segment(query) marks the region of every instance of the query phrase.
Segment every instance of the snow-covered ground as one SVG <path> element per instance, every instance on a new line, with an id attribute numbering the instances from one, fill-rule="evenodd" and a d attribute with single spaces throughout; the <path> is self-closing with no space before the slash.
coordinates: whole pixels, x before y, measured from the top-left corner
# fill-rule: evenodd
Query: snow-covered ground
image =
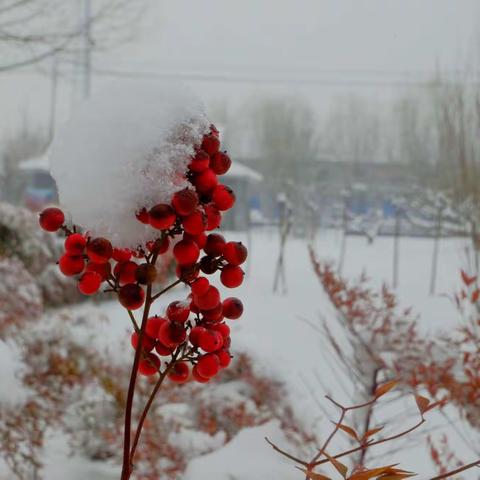
<path id="1" fill-rule="evenodd" d="M 288 243 L 285 257 L 288 288 L 286 295 L 272 293 L 274 267 L 278 253 L 278 239 L 276 230 L 255 231 L 249 238 L 244 234 L 243 241 L 249 244 L 250 254 L 248 274 L 243 286 L 233 293 L 244 301 L 245 314 L 240 320 L 232 322 L 233 351 L 246 350 L 254 354 L 258 370 L 279 377 L 286 383 L 292 406 L 306 425 L 318 425 L 320 438 L 330 431 L 325 411 L 337 418 L 322 396 L 329 393 L 341 402 L 349 403 L 351 392 L 334 363 L 328 360 L 324 342 L 306 321 L 315 322 L 323 316 L 332 315 L 332 311 L 311 266 L 305 239 L 292 238 Z M 464 239 L 450 239 L 441 241 L 436 296 L 429 296 L 429 281 L 432 247 L 432 239 L 401 239 L 399 298 L 403 306 L 411 306 L 420 316 L 420 326 L 427 331 L 454 326 L 459 319 L 455 308 L 448 296 L 458 287 L 458 271 L 464 264 Z M 275 422 L 263 426 L 245 430 L 220 450 L 193 460 L 187 471 L 185 479 L 248 480 L 271 478 L 286 480 L 301 478 L 301 474 L 273 452 L 262 438 L 267 435 L 282 444 L 284 439 Z M 391 281 L 393 238 L 377 238 L 371 245 L 362 237 L 348 237 L 344 273 L 348 277 L 356 277 L 364 270 L 375 285 Z M 63 454 L 61 442 L 51 443 L 45 476 L 49 480 L 61 479 L 63 474 L 73 479 L 89 476 L 104 480 L 116 479 L 115 473 L 102 466 L 94 473 L 95 465 L 70 459 L 60 460 Z M 99 322 L 96 340 L 103 348 L 119 353 L 117 340 L 127 343 L 129 320 L 118 304 L 113 302 L 99 305 L 83 304 L 80 309 L 101 309 L 110 317 L 109 323 Z M 407 442 L 409 450 L 393 453 L 386 463 L 401 462 L 401 466 L 424 475 L 434 472 L 430 459 L 418 436 L 414 436 Z M 456 428 L 464 437 L 469 434 L 459 425 L 447 428 L 448 421 L 440 414 L 433 413 L 429 419 L 428 430 L 446 431 L 459 451 L 465 453 L 465 461 L 474 460 L 464 441 L 455 432 Z M 341 236 L 338 232 L 320 231 L 314 245 L 320 258 L 335 261 L 338 257 Z M 158 306 L 159 312 L 170 300 L 183 298 L 188 292 L 180 286 L 164 296 Z M 410 400 L 402 400 L 399 407 L 414 412 Z M 404 428 L 404 417 L 394 427 Z M 468 472 L 463 478 L 477 478 Z M 66 468 L 59 472 L 59 465 Z"/>

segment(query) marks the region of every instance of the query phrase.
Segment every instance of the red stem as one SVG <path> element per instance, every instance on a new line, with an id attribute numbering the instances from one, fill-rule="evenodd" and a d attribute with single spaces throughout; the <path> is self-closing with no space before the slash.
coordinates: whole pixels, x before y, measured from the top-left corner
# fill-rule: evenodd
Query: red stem
<path id="1" fill-rule="evenodd" d="M 151 406 L 165 378 L 175 363 L 176 362 L 176 358 L 178 351 L 172 356 L 172 360 L 161 374 L 144 408 L 139 420 L 131 450 L 129 456 L 129 464 L 133 465 L 134 456 L 136 451 L 137 446 L 140 438 L 144 423 Z"/>
<path id="2" fill-rule="evenodd" d="M 151 294 L 152 288 L 150 284 L 147 288 L 145 305 L 139 334 L 138 343 L 135 354 L 131 372 L 126 404 L 124 428 L 124 447 L 121 480 L 129 480 L 132 471 L 130 459 L 131 424 L 133 402 L 137 375 L 142 349 L 143 341 L 151 304 Z"/>

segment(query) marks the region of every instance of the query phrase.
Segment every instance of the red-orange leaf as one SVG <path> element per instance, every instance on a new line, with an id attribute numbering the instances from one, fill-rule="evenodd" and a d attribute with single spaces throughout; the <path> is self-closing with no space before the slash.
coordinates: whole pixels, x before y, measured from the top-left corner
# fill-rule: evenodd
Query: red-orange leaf
<path id="1" fill-rule="evenodd" d="M 323 452 L 324 454 L 327 458 L 332 464 L 339 473 L 345 478 L 347 477 L 348 469 L 346 466 L 334 458 L 329 455 L 325 452 Z"/>
<path id="2" fill-rule="evenodd" d="M 480 291 L 479 289 L 475 289 L 472 294 L 471 297 L 471 303 L 473 304 L 477 303 L 480 297 Z"/>
<path id="3" fill-rule="evenodd" d="M 354 439 L 359 442 L 359 438 L 357 434 L 354 429 L 344 424 L 339 424 L 338 427 L 340 429 L 349 435 Z"/>
<path id="4" fill-rule="evenodd" d="M 462 280 L 466 286 L 469 286 L 476 281 L 477 277 L 475 276 L 471 276 L 473 277 L 468 276 L 464 270 L 462 268 L 461 273 Z"/>
<path id="5" fill-rule="evenodd" d="M 385 427 L 383 426 L 375 428 L 369 430 L 364 434 L 364 438 L 367 438 L 373 435 L 374 435 L 380 431 Z"/>
<path id="6" fill-rule="evenodd" d="M 378 477 L 383 474 L 389 473 L 394 465 L 379 467 L 372 469 L 364 470 L 360 472 L 355 473 L 354 475 L 350 476 L 348 480 L 368 480 L 373 478 Z"/>
<path id="7" fill-rule="evenodd" d="M 415 400 L 421 414 L 422 414 L 429 410 L 430 400 L 424 397 L 419 395 L 415 395 Z"/>
<path id="8" fill-rule="evenodd" d="M 378 387 L 375 392 L 375 397 L 378 398 L 391 390 L 396 386 L 398 382 L 394 380 L 392 380 Z"/>
<path id="9" fill-rule="evenodd" d="M 331 480 L 331 478 L 321 474 L 310 471 L 305 469 L 299 468 L 302 472 L 306 474 L 307 477 L 311 480 Z"/>

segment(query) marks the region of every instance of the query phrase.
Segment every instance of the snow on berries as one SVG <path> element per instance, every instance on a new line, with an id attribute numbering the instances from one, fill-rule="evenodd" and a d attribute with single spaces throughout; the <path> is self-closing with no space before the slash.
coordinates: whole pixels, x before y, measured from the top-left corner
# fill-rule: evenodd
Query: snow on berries
<path id="1" fill-rule="evenodd" d="M 105 189 L 95 203 L 91 202 L 94 190 L 81 191 L 88 179 L 99 185 L 100 179 L 91 174 L 80 175 L 78 163 L 69 174 L 54 160 L 54 172 L 59 183 L 60 198 L 75 220 L 84 221 L 83 227 L 65 225 L 65 216 L 59 208 L 48 208 L 40 214 L 40 224 L 45 230 L 53 232 L 60 230 L 65 234 L 65 253 L 58 261 L 61 272 L 77 279 L 79 290 L 87 296 L 103 290 L 115 295 L 122 306 L 133 315 L 140 309 L 147 310 L 144 324 L 135 324 L 130 340 L 137 359 L 135 364 L 139 375 L 153 376 L 165 369 L 165 377 L 176 383 L 183 383 L 190 380 L 206 383 L 230 364 L 230 329 L 226 321 L 239 319 L 243 312 L 243 303 L 236 297 L 222 298 L 222 291 L 208 277 L 216 274 L 224 287 L 231 289 L 243 284 L 244 273 L 241 266 L 246 260 L 248 252 L 243 243 L 226 240 L 224 236 L 213 231 L 220 226 L 223 213 L 233 207 L 236 196 L 230 187 L 222 183 L 220 177 L 228 171 L 232 162 L 227 153 L 222 151 L 218 130 L 213 126 L 204 125 L 205 119 L 194 106 L 174 115 L 177 123 L 166 126 L 153 122 L 158 128 L 157 145 L 153 140 L 153 130 L 139 136 L 147 143 L 136 151 L 129 148 L 116 163 L 109 159 L 98 168 L 97 175 L 102 178 Z M 150 305 L 161 295 L 161 286 L 156 284 L 158 275 L 155 264 L 158 257 L 171 251 L 176 267 L 176 280 L 169 288 L 179 283 L 185 283 L 191 291 L 187 298 L 170 302 L 162 316 L 149 316 Z M 79 183 L 71 193 L 65 184 L 71 175 L 79 175 Z M 68 155 L 65 142 L 58 141 L 53 155 Z M 106 198 L 114 193 L 107 185 L 111 174 L 114 187 L 119 187 L 120 180 L 126 182 L 112 198 Z M 75 152 L 65 163 L 83 162 L 86 157 Z M 117 153 L 124 142 L 120 140 L 120 145 L 106 149 L 106 156 Z M 126 136 L 138 132 L 141 122 L 130 131 L 122 130 Z M 94 133 L 93 144 L 99 148 L 103 143 Z M 125 172 L 138 177 L 132 184 L 125 176 Z M 82 155 L 93 153 L 89 146 L 84 145 Z M 140 185 L 145 192 L 128 192 L 129 188 L 137 189 Z M 126 128 L 132 120 L 119 117 Z M 87 203 L 80 208 L 73 204 L 73 200 Z M 138 171 L 131 170 L 133 159 L 136 163 Z M 107 218 L 105 208 L 110 208 L 111 216 Z M 119 205 L 112 206 L 114 199 Z"/>
<path id="2" fill-rule="evenodd" d="M 149 211 L 156 205 L 171 204 L 172 194 L 192 186 L 185 175 L 188 165 L 202 144 L 204 135 L 211 132 L 202 102 L 186 87 L 174 82 L 154 80 L 130 80 L 114 82 L 94 95 L 77 108 L 67 123 L 58 129 L 50 149 L 51 172 L 56 181 L 62 206 L 68 211 L 74 221 L 90 232 L 95 237 L 105 237 L 118 247 L 133 248 L 149 240 L 155 232 L 147 220 Z M 144 221 L 139 224 L 135 214 L 139 213 Z"/>

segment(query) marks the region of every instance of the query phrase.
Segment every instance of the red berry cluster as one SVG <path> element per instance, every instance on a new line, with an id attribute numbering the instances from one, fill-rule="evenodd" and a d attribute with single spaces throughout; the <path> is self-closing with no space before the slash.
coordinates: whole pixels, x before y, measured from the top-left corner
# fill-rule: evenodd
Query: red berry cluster
<path id="1" fill-rule="evenodd" d="M 174 382 L 185 382 L 190 376 L 189 364 L 193 365 L 192 376 L 197 382 L 206 382 L 230 362 L 230 329 L 223 320 L 239 318 L 244 310 L 241 301 L 232 297 L 222 301 L 219 290 L 204 276 L 220 271 L 220 281 L 226 288 L 235 288 L 243 283 L 244 272 L 240 266 L 247 259 L 247 249 L 239 242 L 227 242 L 222 235 L 209 232 L 221 226 L 222 212 L 231 208 L 235 202 L 235 195 L 229 187 L 218 182 L 218 176 L 227 173 L 231 164 L 231 158 L 221 150 L 218 130 L 212 125 L 209 132 L 203 136 L 201 144 L 196 146 L 185 176 L 190 186 L 173 194 L 170 204 L 163 203 L 139 210 L 135 214 L 138 221 L 159 231 L 157 236 L 145 245 L 134 250 L 114 247 L 108 239 L 78 233 L 76 226 L 71 230 L 66 226 L 64 213 L 59 208 L 47 208 L 40 215 L 40 225 L 47 231 L 63 230 L 66 235 L 65 252 L 58 262 L 61 272 L 67 276 L 78 276 L 78 287 L 84 295 L 93 295 L 105 284 L 107 291 L 116 292 L 120 303 L 129 311 L 149 307 L 161 294 L 153 295 L 151 290 L 157 276 L 156 263 L 158 256 L 166 252 L 173 240 L 173 255 L 176 262 L 177 283 L 183 282 L 192 289 L 187 301 L 170 303 L 164 317 L 150 317 L 141 330 L 137 324 L 131 340 L 135 350 L 142 337 L 142 351 L 138 371 L 146 376 L 159 372 L 161 364 L 159 356 L 171 356 L 168 377 Z"/>

